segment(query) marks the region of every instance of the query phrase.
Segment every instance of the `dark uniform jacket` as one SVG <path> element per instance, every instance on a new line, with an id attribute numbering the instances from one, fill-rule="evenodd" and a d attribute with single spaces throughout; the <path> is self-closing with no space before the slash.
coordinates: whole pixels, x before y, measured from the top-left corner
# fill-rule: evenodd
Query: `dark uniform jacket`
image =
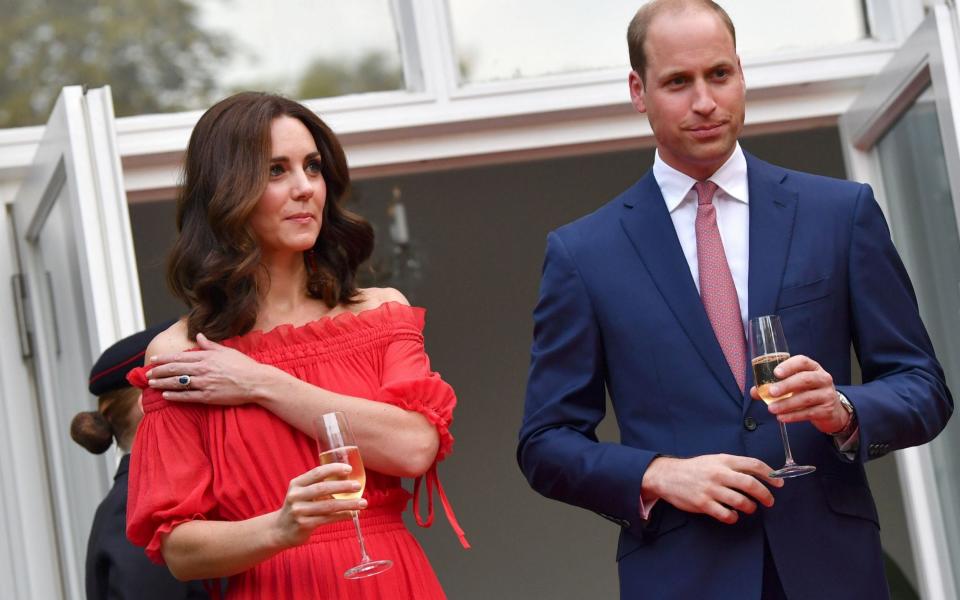
<path id="1" fill-rule="evenodd" d="M 125 535 L 128 473 L 130 455 L 126 454 L 122 459 L 114 479 L 114 485 L 97 509 L 88 543 L 86 562 L 86 591 L 88 600 L 196 600 L 209 598 L 200 582 L 183 583 L 176 580 L 165 566 L 153 564 L 146 556 L 143 549 L 132 545 Z"/>

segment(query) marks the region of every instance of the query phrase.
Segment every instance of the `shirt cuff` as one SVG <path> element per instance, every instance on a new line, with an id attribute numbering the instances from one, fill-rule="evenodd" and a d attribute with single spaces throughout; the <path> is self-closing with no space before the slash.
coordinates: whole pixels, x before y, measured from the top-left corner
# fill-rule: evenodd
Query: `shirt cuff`
<path id="1" fill-rule="evenodd" d="M 650 514 L 653 508 L 660 498 L 653 496 L 645 498 L 642 492 L 639 499 L 639 512 L 641 519 L 645 522 L 649 520 Z"/>
<path id="2" fill-rule="evenodd" d="M 855 461 L 859 448 L 859 425 L 845 438 L 834 436 L 833 438 L 834 444 L 837 449 L 848 461 Z"/>

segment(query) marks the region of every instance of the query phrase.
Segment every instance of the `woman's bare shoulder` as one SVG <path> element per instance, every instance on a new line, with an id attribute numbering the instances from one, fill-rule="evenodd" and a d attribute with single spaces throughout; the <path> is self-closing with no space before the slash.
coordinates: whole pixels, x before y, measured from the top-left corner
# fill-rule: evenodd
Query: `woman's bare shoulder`
<path id="1" fill-rule="evenodd" d="M 188 329 L 186 317 L 183 317 L 174 323 L 168 328 L 156 336 L 150 343 L 145 352 L 146 360 L 149 361 L 151 357 L 167 354 L 175 353 L 195 346 L 195 343 L 188 338 Z"/>

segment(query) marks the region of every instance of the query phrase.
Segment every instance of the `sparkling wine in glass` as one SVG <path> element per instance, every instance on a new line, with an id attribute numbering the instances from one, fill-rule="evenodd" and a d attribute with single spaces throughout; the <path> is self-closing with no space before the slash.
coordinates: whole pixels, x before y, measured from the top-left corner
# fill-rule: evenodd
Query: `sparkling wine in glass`
<path id="1" fill-rule="evenodd" d="M 749 325 L 750 352 L 755 382 L 761 399 L 768 404 L 791 397 L 792 393 L 775 397 L 770 395 L 769 387 L 780 380 L 774 375 L 774 369 L 781 363 L 788 359 L 790 355 L 782 329 L 779 317 L 774 314 L 751 319 Z M 817 467 L 796 464 L 793 459 L 785 424 L 778 420 L 786 457 L 785 466 L 770 473 L 770 477 L 783 478 L 796 477 L 814 472 Z"/>
<path id="2" fill-rule="evenodd" d="M 357 481 L 360 485 L 359 491 L 331 494 L 335 499 L 356 499 L 362 496 L 366 480 L 364 467 L 359 450 L 344 413 L 340 412 L 332 412 L 323 415 L 315 420 L 315 425 L 320 464 L 342 463 L 351 465 L 352 469 L 349 474 L 332 476 L 328 479 Z M 366 552 L 357 511 L 350 511 L 358 537 L 361 554 L 361 560 L 357 565 L 344 572 L 344 577 L 348 579 L 357 579 L 380 574 L 392 567 L 392 561 L 384 559 L 380 560 L 372 560 Z"/>

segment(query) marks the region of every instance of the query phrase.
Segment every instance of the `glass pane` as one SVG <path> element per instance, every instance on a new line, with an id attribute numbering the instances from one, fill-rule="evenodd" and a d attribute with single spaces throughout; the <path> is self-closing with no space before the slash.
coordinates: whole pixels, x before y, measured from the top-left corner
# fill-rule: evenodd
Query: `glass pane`
<path id="1" fill-rule="evenodd" d="M 727 0 L 719 2 L 730 15 L 737 28 L 737 44 L 740 55 L 746 60 L 756 59 L 781 53 L 791 53 L 804 51 L 815 52 L 834 46 L 855 42 L 868 37 L 868 28 L 862 0 L 779 0 L 775 2 L 757 2 L 753 0 Z"/>
<path id="2" fill-rule="evenodd" d="M 921 313 L 952 391 L 960 389 L 960 246 L 955 208 L 950 188 L 936 108 L 931 91 L 927 91 L 880 141 L 878 149 L 889 206 L 892 233 L 916 288 Z M 930 445 L 944 522 L 944 531 L 953 557 L 960 556 L 960 513 L 955 509 L 960 503 L 960 422 L 955 417 Z"/>
<path id="3" fill-rule="evenodd" d="M 357 0 L 321 3 L 309 0 L 170 0 L 163 2 L 134 2 L 123 0 L 0 0 L 4 18 L 0 20 L 0 40 L 10 40 L 7 52 L 0 52 L 0 127 L 43 124 L 62 85 L 111 86 L 117 116 L 207 108 L 214 100 L 241 89 L 262 89 L 301 99 L 404 88 L 402 63 L 390 0 Z"/>
<path id="4" fill-rule="evenodd" d="M 585 71 L 613 67 L 627 68 L 629 63 L 625 39 L 627 26 L 642 2 L 637 0 L 570 0 L 561 3 L 550 0 L 447 0 L 461 80 L 465 82 L 481 82 Z M 866 36 L 866 23 L 861 0 L 779 0 L 775 2 L 758 2 L 754 0 L 726 0 L 719 3 L 727 10 L 737 27 L 738 47 L 743 57 L 765 56 L 785 51 L 812 50 L 862 39 Z M 773 28 L 770 23 L 791 23 L 789 28 Z"/>
<path id="5" fill-rule="evenodd" d="M 217 83 L 224 89 L 271 89 L 296 98 L 307 99 L 353 93 L 401 89 L 404 85 L 398 38 L 389 0 L 352 0 L 348 2 L 317 2 L 313 0 L 193 0 L 198 9 L 198 22 L 201 28 L 218 37 L 232 39 L 233 50 L 218 67 Z"/>

